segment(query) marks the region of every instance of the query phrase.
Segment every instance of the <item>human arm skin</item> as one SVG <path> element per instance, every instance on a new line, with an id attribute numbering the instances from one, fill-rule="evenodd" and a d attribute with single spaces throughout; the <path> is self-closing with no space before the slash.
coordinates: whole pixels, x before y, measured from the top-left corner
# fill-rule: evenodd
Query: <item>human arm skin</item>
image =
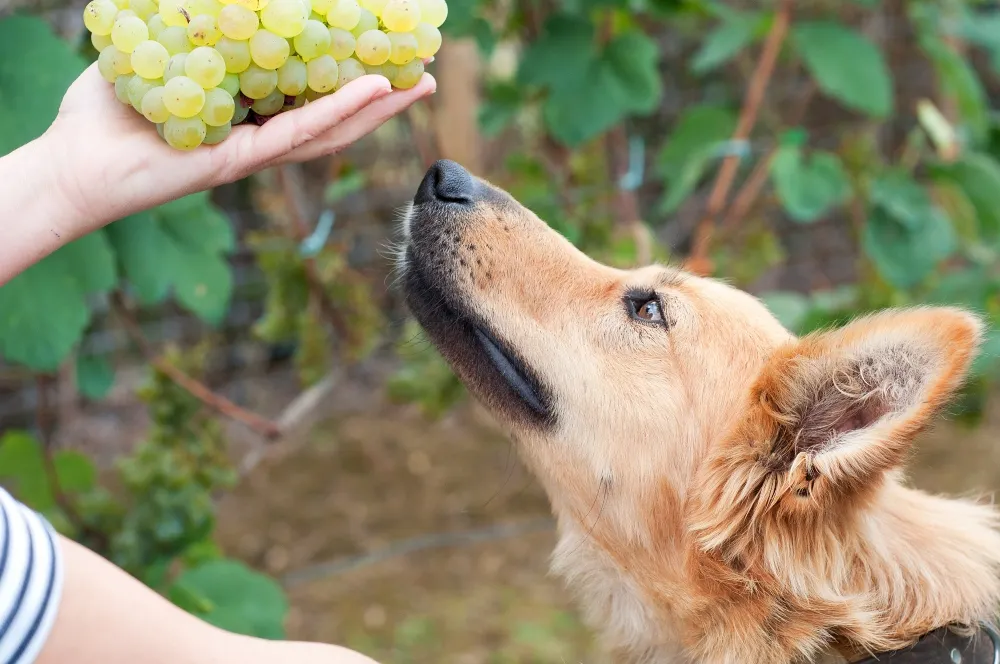
<path id="1" fill-rule="evenodd" d="M 375 664 L 371 659 L 342 648 L 326 645 L 262 640 L 229 633 L 214 627 L 176 607 L 132 577 L 84 547 L 60 536 L 57 542 L 62 552 L 65 579 L 55 623 L 35 664 Z"/>
<path id="2" fill-rule="evenodd" d="M 383 76 L 363 76 L 331 95 L 274 118 L 261 127 L 239 125 L 223 143 L 184 153 L 165 145 L 149 122 L 116 100 L 113 89 L 100 76 L 95 65 L 87 69 L 67 91 L 57 118 L 44 136 L 0 159 L 0 285 L 64 244 L 120 218 L 186 195 L 240 179 L 263 168 L 314 159 L 340 151 L 437 89 L 435 80 L 428 74 L 412 89 L 394 92 Z"/>

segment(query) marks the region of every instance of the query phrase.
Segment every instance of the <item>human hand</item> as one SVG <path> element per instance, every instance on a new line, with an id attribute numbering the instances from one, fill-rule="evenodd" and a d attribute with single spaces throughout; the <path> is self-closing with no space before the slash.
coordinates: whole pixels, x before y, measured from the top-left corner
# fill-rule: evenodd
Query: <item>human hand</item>
<path id="1" fill-rule="evenodd" d="M 56 166 L 56 181 L 80 225 L 68 230 L 72 236 L 83 235 L 114 220 L 185 195 L 239 179 L 267 167 L 310 160 L 339 151 L 368 134 L 437 88 L 435 80 L 427 73 L 413 89 L 393 92 L 387 79 L 381 76 L 363 76 L 335 93 L 293 111 L 278 115 L 262 126 L 237 126 L 228 139 L 215 146 L 204 146 L 187 153 L 168 147 L 157 135 L 154 126 L 117 100 L 112 87 L 100 76 L 95 65 L 87 69 L 67 91 L 57 119 L 40 141 L 46 147 L 49 164 Z"/>

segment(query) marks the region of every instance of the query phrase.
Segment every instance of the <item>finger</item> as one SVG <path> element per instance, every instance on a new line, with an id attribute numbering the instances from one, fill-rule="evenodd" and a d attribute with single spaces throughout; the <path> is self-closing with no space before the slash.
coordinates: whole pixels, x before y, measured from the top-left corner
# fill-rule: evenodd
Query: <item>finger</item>
<path id="1" fill-rule="evenodd" d="M 410 89 L 393 91 L 390 95 L 378 100 L 316 139 L 277 159 L 272 165 L 313 160 L 339 151 L 376 130 L 388 120 L 404 111 L 418 101 L 436 92 L 436 80 L 429 74 L 425 74 L 417 85 Z"/>
<path id="2" fill-rule="evenodd" d="M 220 177 L 227 180 L 240 178 L 284 157 L 304 145 L 325 134 L 377 100 L 390 94 L 391 87 L 387 79 L 381 76 L 364 76 L 350 83 L 335 93 L 299 108 L 276 116 L 261 127 L 242 127 L 216 148 L 214 157 L 222 162 L 218 164 Z"/>

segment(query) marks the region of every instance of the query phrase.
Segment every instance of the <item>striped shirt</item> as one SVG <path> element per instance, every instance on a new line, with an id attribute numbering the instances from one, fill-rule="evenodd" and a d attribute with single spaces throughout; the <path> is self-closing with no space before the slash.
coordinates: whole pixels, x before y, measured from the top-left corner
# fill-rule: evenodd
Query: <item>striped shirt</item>
<path id="1" fill-rule="evenodd" d="M 54 529 L 44 518 L 17 501 L 0 487 L 0 664 L 30 664 L 35 661 L 52 628 L 61 594 L 63 579 L 63 564 Z"/>

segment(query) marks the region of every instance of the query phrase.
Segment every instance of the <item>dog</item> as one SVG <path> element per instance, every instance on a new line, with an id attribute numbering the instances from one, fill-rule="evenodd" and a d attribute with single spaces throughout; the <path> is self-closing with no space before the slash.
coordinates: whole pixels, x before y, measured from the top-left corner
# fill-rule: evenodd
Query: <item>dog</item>
<path id="1" fill-rule="evenodd" d="M 617 663 L 782 664 L 794 662 L 997 662 L 991 621 L 1000 605 L 1000 537 L 997 511 L 989 504 L 937 497 L 906 486 L 901 472 L 914 440 L 962 385 L 985 327 L 977 315 L 952 307 L 893 310 L 857 319 L 843 327 L 796 338 L 753 296 L 719 282 L 658 265 L 626 272 L 594 262 L 505 192 L 450 161 L 440 161 L 427 172 L 405 216 L 398 270 L 409 309 L 458 376 L 510 433 L 525 463 L 545 488 L 559 527 L 552 568 L 577 596 L 587 622 L 600 632 Z"/>

